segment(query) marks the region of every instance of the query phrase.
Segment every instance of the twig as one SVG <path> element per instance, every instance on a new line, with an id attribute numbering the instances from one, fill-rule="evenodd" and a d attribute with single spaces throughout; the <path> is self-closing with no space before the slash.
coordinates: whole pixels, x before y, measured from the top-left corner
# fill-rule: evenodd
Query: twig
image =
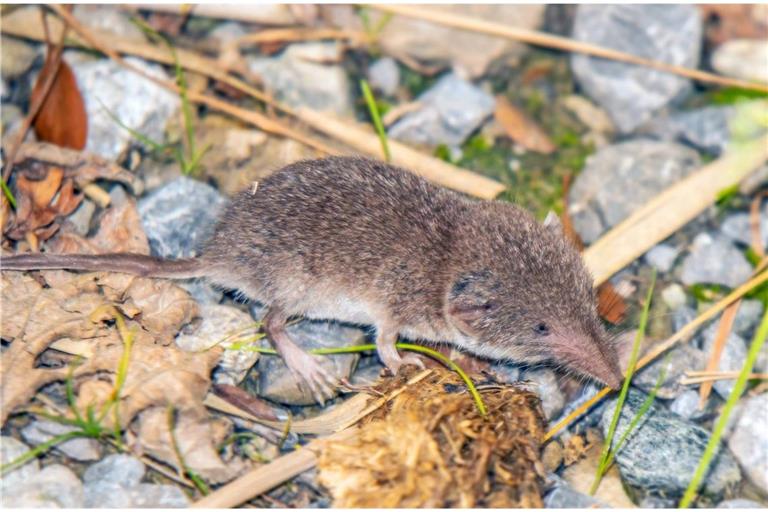
<path id="1" fill-rule="evenodd" d="M 259 44 L 267 42 L 293 42 L 298 41 L 331 39 L 336 40 L 349 40 L 359 44 L 365 43 L 368 39 L 364 32 L 330 28 L 305 28 L 287 28 L 263 30 L 257 32 L 244 35 L 234 41 L 234 45 L 241 48 L 248 45 Z"/>
<path id="2" fill-rule="evenodd" d="M 766 256 L 765 249 L 762 244 L 760 208 L 762 199 L 768 196 L 768 191 L 763 191 L 755 196 L 750 205 L 749 221 L 750 225 L 751 240 L 751 247 L 760 258 L 764 258 Z"/>
<path id="3" fill-rule="evenodd" d="M 717 370 L 726 343 L 733 326 L 738 309 L 741 303 L 741 298 L 726 308 L 721 318 L 713 344 L 711 353 L 706 366 L 705 371 L 711 372 Z M 699 409 L 703 410 L 707 400 L 711 392 L 713 385 L 713 381 L 705 381 L 699 389 Z"/>
<path id="4" fill-rule="evenodd" d="M 699 327 L 716 316 L 729 305 L 756 287 L 768 281 L 768 271 L 764 271 L 740 286 L 724 297 L 661 344 L 657 345 L 637 362 L 636 370 L 642 369 L 653 361 L 659 356 L 683 340 L 687 340 Z M 545 436 L 544 440 L 550 439 L 590 408 L 611 392 L 611 388 L 605 387 L 594 396 L 552 427 Z"/>
<path id="5" fill-rule="evenodd" d="M 652 60 L 601 46 L 547 33 L 519 28 L 467 16 L 411 5 L 385 4 L 372 4 L 371 8 L 456 28 L 524 42 L 530 44 L 590 55 L 607 59 L 639 65 L 693 79 L 697 81 L 764 92 L 768 92 L 768 85 L 732 78 L 685 67 Z"/>
<path id="6" fill-rule="evenodd" d="M 705 373 L 703 372 L 687 372 L 685 373 L 690 376 L 679 379 L 679 383 L 683 385 L 688 385 L 704 383 L 711 383 L 722 380 L 732 380 L 737 378 L 740 372 L 733 371 L 731 372 L 713 372 L 713 374 L 707 375 L 694 376 L 695 373 Z M 768 380 L 768 374 L 764 373 L 750 373 L 747 379 L 764 380 Z"/>

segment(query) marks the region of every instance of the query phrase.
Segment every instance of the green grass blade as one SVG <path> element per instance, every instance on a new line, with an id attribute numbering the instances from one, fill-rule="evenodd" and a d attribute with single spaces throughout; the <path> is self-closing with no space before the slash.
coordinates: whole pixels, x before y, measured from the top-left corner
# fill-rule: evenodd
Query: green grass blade
<path id="1" fill-rule="evenodd" d="M 138 131 L 126 125 L 117 115 L 107 108 L 105 104 L 97 96 L 97 100 L 107 115 L 120 127 L 129 133 L 132 137 L 150 148 L 154 151 L 160 153 L 166 150 L 168 146 L 167 144 L 162 144 L 155 141 Z"/>
<path id="2" fill-rule="evenodd" d="M 12 192 L 8 186 L 4 179 L 0 178 L 0 186 L 5 196 L 11 205 L 14 209 L 18 206 L 15 198 Z"/>
<path id="3" fill-rule="evenodd" d="M 391 162 L 391 155 L 388 143 L 387 135 L 385 130 L 372 92 L 367 81 L 363 79 L 360 83 L 361 90 L 365 99 L 368 109 L 381 144 L 385 162 Z"/>
<path id="4" fill-rule="evenodd" d="M 696 470 L 679 504 L 679 508 L 687 508 L 691 505 L 697 494 L 703 480 L 715 455 L 729 418 L 736 403 L 744 391 L 750 374 L 760 352 L 768 336 L 768 309 L 766 309 L 760 324 L 751 343 L 747 357 L 734 386 L 715 425 L 711 436 Z"/>
<path id="5" fill-rule="evenodd" d="M 77 437 L 83 437 L 84 433 L 80 431 L 73 431 L 62 434 L 56 436 L 26 452 L 17 458 L 7 463 L 0 466 L 0 475 L 3 475 L 7 472 L 17 467 L 22 465 L 36 457 L 46 452 L 53 447 L 61 443 Z"/>
<path id="6" fill-rule="evenodd" d="M 606 461 L 604 470 L 606 471 L 612 464 L 614 459 L 629 436 L 636 428 L 639 423 L 648 411 L 652 405 L 662 384 L 666 378 L 670 354 L 667 354 L 662 370 L 659 375 L 653 388 L 626 429 L 621 436 L 615 447 L 610 453 Z"/>
<path id="7" fill-rule="evenodd" d="M 643 308 L 637 333 L 634 341 L 626 375 L 620 392 L 617 401 L 616 406 L 604 444 L 594 481 L 590 489 L 590 495 L 594 495 L 598 488 L 607 465 L 606 465 L 610 454 L 610 450 L 621 413 L 629 388 L 631 380 L 633 376 L 639 353 L 639 349 L 645 334 L 651 301 L 656 279 L 656 273 L 654 269 L 652 276 L 650 285 Z"/>

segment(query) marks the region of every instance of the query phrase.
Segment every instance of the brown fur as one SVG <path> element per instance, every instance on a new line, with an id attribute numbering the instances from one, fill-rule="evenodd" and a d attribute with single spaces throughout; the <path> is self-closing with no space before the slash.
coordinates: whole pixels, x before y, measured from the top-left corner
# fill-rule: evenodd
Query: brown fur
<path id="1" fill-rule="evenodd" d="M 256 191 L 244 190 L 233 199 L 194 268 L 186 266 L 187 274 L 199 272 L 218 285 L 239 290 L 249 298 L 267 304 L 277 317 L 299 315 L 373 325 L 377 328 L 379 351 L 388 364 L 398 366 L 390 346 L 399 334 L 414 339 L 449 342 L 485 357 L 532 362 L 549 360 L 617 387 L 621 378 L 616 350 L 610 343 L 598 317 L 591 278 L 575 248 L 557 230 L 541 226 L 529 213 L 507 202 L 477 202 L 431 184 L 407 171 L 373 160 L 357 157 L 337 157 L 297 162 L 261 181 Z M 145 269 L 147 275 L 168 274 L 163 264 Z M 3 269 L 21 269 L 12 262 L 19 257 L 3 258 Z M 112 270 L 138 272 L 113 266 Z"/>

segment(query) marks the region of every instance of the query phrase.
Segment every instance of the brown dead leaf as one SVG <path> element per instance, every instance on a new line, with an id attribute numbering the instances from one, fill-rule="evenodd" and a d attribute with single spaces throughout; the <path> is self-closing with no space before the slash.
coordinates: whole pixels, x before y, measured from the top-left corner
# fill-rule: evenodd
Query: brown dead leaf
<path id="1" fill-rule="evenodd" d="M 61 57 L 60 53 L 49 51 L 48 55 L 31 94 L 31 103 L 38 101 L 43 92 L 43 85 L 50 74 L 56 74 L 52 84 L 34 121 L 34 128 L 38 139 L 61 146 L 80 150 L 85 147 L 87 132 L 87 116 L 83 99 L 81 95 L 74 75 L 70 67 Z"/>
<path id="2" fill-rule="evenodd" d="M 698 6 L 702 13 L 705 26 L 705 36 L 708 43 L 713 46 L 719 45 L 731 39 L 763 39 L 768 37 L 768 11 L 763 4 L 750 5 L 742 4 L 702 4 Z"/>
<path id="3" fill-rule="evenodd" d="M 718 370 L 721 357 L 734 323 L 737 311 L 741 304 L 741 299 L 738 299 L 727 307 L 724 311 L 717 329 L 716 336 L 712 346 L 712 351 L 709 356 L 705 370 L 708 371 L 714 371 Z M 708 381 L 702 383 L 699 390 L 699 409 L 703 410 L 713 386 L 714 381 Z"/>
<path id="4" fill-rule="evenodd" d="M 227 384 L 214 384 L 213 388 L 214 394 L 229 403 L 260 419 L 272 421 L 279 421 L 272 406 L 263 400 L 247 392 L 240 387 Z"/>
<path id="5" fill-rule="evenodd" d="M 768 191 L 763 191 L 756 195 L 750 204 L 749 222 L 750 228 L 750 246 L 755 253 L 761 258 L 766 257 L 766 248 L 763 247 L 761 233 L 761 223 L 760 208 L 762 200 L 768 196 Z"/>
<path id="6" fill-rule="evenodd" d="M 508 136 L 514 141 L 529 150 L 545 154 L 549 154 L 555 151 L 556 147 L 547 134 L 541 129 L 539 125 L 529 118 L 520 110 L 509 102 L 504 96 L 499 95 L 496 98 L 495 118 L 504 128 Z"/>

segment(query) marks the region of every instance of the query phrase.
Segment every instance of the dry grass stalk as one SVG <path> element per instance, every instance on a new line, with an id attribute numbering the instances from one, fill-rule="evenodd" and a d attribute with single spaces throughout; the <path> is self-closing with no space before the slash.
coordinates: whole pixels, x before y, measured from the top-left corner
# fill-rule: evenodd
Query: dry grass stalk
<path id="1" fill-rule="evenodd" d="M 761 136 L 703 167 L 658 195 L 598 240 L 582 254 L 595 279 L 595 285 L 599 284 L 636 259 L 654 245 L 672 234 L 715 202 L 720 191 L 740 182 L 745 176 L 764 163 L 768 156 L 768 136 Z"/>
<path id="2" fill-rule="evenodd" d="M 711 383 L 722 380 L 733 380 L 738 378 L 740 372 L 736 371 L 728 372 L 712 372 L 711 374 L 699 375 L 694 375 L 700 373 L 707 373 L 690 371 L 685 373 L 690 376 L 680 379 L 680 384 L 687 385 L 706 383 Z M 747 379 L 768 380 L 768 374 L 764 373 L 750 373 Z"/>
<path id="3" fill-rule="evenodd" d="M 372 4 L 371 8 L 395 14 L 428 21 L 460 29 L 482 33 L 523 42 L 534 45 L 590 55 L 607 59 L 648 67 L 686 77 L 701 82 L 741 88 L 763 92 L 768 92 L 768 85 L 736 79 L 698 70 L 660 62 L 604 47 L 542 32 L 513 27 L 494 22 L 451 13 L 438 11 L 421 6 L 389 4 Z"/>
<path id="4" fill-rule="evenodd" d="M 762 243 L 761 230 L 760 207 L 762 200 L 768 196 L 768 191 L 763 191 L 755 196 L 750 205 L 750 221 L 751 247 L 756 254 L 761 258 L 766 257 L 765 248 Z"/>
<path id="5" fill-rule="evenodd" d="M 704 371 L 711 372 L 718 370 L 720 360 L 726 343 L 733 326 L 738 309 L 741 303 L 741 298 L 726 308 L 721 318 L 713 345 L 711 353 Z M 713 386 L 713 381 L 709 380 L 703 383 L 699 390 L 699 408 L 703 410 Z"/>
<path id="6" fill-rule="evenodd" d="M 264 43 L 283 42 L 290 42 L 314 40 L 325 40 L 329 39 L 338 40 L 346 40 L 358 45 L 365 44 L 368 40 L 368 36 L 363 32 L 331 28 L 293 28 L 288 28 L 261 30 L 253 33 L 247 34 L 235 40 L 234 44 L 239 47 Z"/>
<path id="7" fill-rule="evenodd" d="M 768 281 L 768 271 L 763 271 L 731 292 L 666 340 L 655 346 L 639 360 L 636 366 L 636 370 L 640 370 L 649 364 L 662 354 L 684 340 L 688 340 L 698 328 L 716 316 L 728 306 L 756 287 Z M 546 435 L 545 440 L 553 437 L 577 418 L 611 392 L 612 390 L 606 387 L 559 422 L 550 428 Z"/>

